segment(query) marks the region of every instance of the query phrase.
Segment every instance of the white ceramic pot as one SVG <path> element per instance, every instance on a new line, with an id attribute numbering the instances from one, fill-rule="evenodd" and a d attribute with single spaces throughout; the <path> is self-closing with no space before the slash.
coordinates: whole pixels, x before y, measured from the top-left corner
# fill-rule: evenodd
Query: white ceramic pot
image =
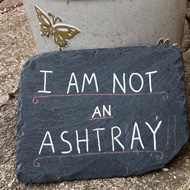
<path id="1" fill-rule="evenodd" d="M 186 0 L 104 0 L 25 0 L 24 3 L 33 32 L 39 52 L 44 52 L 53 50 L 57 50 L 60 45 L 63 50 L 102 48 L 145 45 L 156 45 L 161 38 L 160 44 L 167 43 L 169 38 L 170 44 L 178 44 L 180 47 L 182 42 L 186 4 Z M 53 16 L 55 21 L 57 22 L 53 22 Z M 54 18 L 59 17 L 57 20 Z"/>

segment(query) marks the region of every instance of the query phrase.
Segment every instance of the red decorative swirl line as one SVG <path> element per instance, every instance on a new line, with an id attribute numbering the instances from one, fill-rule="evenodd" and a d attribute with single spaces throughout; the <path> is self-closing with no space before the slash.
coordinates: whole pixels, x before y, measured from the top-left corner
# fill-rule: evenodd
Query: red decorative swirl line
<path id="1" fill-rule="evenodd" d="M 33 162 L 33 167 L 40 167 L 40 160 L 48 159 L 53 158 L 59 158 L 74 157 L 91 156 L 97 155 L 101 155 L 116 154 L 133 153 L 138 153 L 136 154 L 143 153 L 157 153 L 156 158 L 156 160 L 162 160 L 164 156 L 163 153 L 164 152 L 158 151 L 145 150 L 139 151 L 140 150 L 136 150 L 134 151 L 125 151 L 109 152 L 104 152 L 90 153 L 78 154 L 64 155 L 48 156 L 40 157 L 36 158 Z"/>
<path id="2" fill-rule="evenodd" d="M 100 120 L 109 119 L 113 119 L 115 117 L 110 117 L 112 116 L 108 117 L 99 117 L 88 119 L 91 120 Z"/>
<path id="3" fill-rule="evenodd" d="M 144 93 L 128 94 L 108 94 L 110 93 L 104 94 L 74 94 L 58 95 L 53 95 L 41 96 L 37 96 L 32 99 L 32 101 L 34 104 L 38 104 L 39 103 L 39 99 L 42 98 L 60 97 L 73 97 L 88 96 L 136 96 L 151 95 L 162 95 L 162 99 L 164 100 L 168 100 L 169 97 L 168 94 L 164 91 L 160 92 L 156 92 Z"/>

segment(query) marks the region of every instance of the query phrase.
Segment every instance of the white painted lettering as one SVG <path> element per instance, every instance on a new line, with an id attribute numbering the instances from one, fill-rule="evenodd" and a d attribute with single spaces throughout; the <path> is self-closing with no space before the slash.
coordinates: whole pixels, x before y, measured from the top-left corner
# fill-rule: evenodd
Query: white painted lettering
<path id="1" fill-rule="evenodd" d="M 53 143 L 50 132 L 48 131 L 47 131 L 41 144 L 40 151 L 39 149 L 39 154 L 41 154 L 42 148 L 45 146 L 51 146 L 52 152 L 55 153 L 55 151 Z M 47 137 L 47 135 L 49 139 L 49 143 L 45 143 Z"/>
<path id="2" fill-rule="evenodd" d="M 131 89 L 132 90 L 137 93 L 141 91 L 144 85 L 144 81 L 142 76 L 138 73 L 132 73 L 130 76 L 129 81 L 129 85 Z M 139 89 L 137 90 L 133 88 L 132 83 L 132 77 L 135 75 L 139 77 L 141 81 L 141 85 Z"/>
<path id="3" fill-rule="evenodd" d="M 82 88 L 81 92 L 84 92 L 85 82 L 87 79 L 87 83 L 90 85 L 94 77 L 95 86 L 96 88 L 96 92 L 99 92 L 97 80 L 96 75 L 95 73 L 92 74 L 90 79 L 89 79 L 87 74 L 85 73 L 83 77 L 83 81 Z"/>
<path id="4" fill-rule="evenodd" d="M 111 116 L 111 105 L 109 105 L 109 110 L 107 109 L 105 105 L 103 105 L 103 115 L 105 118 L 107 112 L 107 115 Z"/>
<path id="5" fill-rule="evenodd" d="M 145 122 L 145 123 L 149 128 L 153 134 L 154 150 L 156 150 L 157 149 L 156 144 L 156 134 L 158 130 L 162 123 L 162 121 L 160 121 L 157 126 L 155 130 L 152 129 L 149 123 Z"/>
<path id="6" fill-rule="evenodd" d="M 67 92 L 68 95 L 70 91 L 70 87 L 72 86 L 75 86 L 77 93 L 79 93 L 79 90 L 77 81 L 74 71 L 71 75 L 68 87 Z M 74 83 L 72 83 L 72 80 L 74 80 Z"/>
<path id="7" fill-rule="evenodd" d="M 150 72 L 144 73 L 149 76 L 149 87 L 151 93 L 152 91 L 152 74 L 158 73 L 156 72 L 158 71 L 154 71 Z"/>
<path id="8" fill-rule="evenodd" d="M 124 146 L 123 145 L 118 139 L 118 138 L 121 134 L 121 129 L 119 127 L 115 126 L 111 128 L 111 132 L 112 144 L 112 151 L 115 151 L 115 146 L 114 141 L 118 141 L 117 142 L 124 151 Z M 115 128 L 116 129 L 120 132 L 119 133 L 118 135 L 114 137 L 114 136 L 113 132 Z"/>
<path id="9" fill-rule="evenodd" d="M 76 136 L 77 150 L 79 154 L 81 153 L 80 148 L 80 147 L 79 143 L 84 142 L 86 143 L 86 152 L 90 151 L 89 150 L 89 148 L 88 141 L 89 143 L 88 134 L 88 129 L 86 129 L 86 138 L 84 139 L 79 140 L 78 131 L 77 129 L 76 132 Z"/>
<path id="10" fill-rule="evenodd" d="M 97 128 L 92 130 L 97 132 L 97 135 L 98 147 L 99 152 L 101 152 L 101 146 L 100 142 L 99 131 L 105 130 L 105 128 Z"/>
<path id="11" fill-rule="evenodd" d="M 101 113 L 99 107 L 97 105 L 92 116 L 93 119 L 95 115 L 98 114 L 98 117 L 101 117 Z"/>
<path id="12" fill-rule="evenodd" d="M 142 142 L 141 137 L 139 130 L 138 124 L 135 122 L 133 130 L 133 133 L 131 143 L 131 149 L 133 149 L 134 141 L 137 140 L 140 142 L 142 149 L 144 149 L 144 146 Z M 136 130 L 138 135 L 136 138 L 135 136 Z"/>
<path id="13" fill-rule="evenodd" d="M 40 70 L 40 72 L 44 73 L 44 89 L 40 91 L 37 92 L 40 93 L 51 93 L 51 91 L 47 91 L 46 89 L 47 79 L 47 73 L 53 73 L 53 71 L 50 71 Z"/>
<path id="14" fill-rule="evenodd" d="M 117 83 L 123 92 L 124 93 L 126 93 L 126 86 L 125 77 L 125 73 L 123 73 L 123 87 L 122 85 L 117 77 L 117 76 L 114 72 L 113 74 L 113 93 L 115 93 L 116 83 L 117 81 Z"/>
<path id="15" fill-rule="evenodd" d="M 61 151 L 62 154 L 67 154 L 71 152 L 72 151 L 72 147 L 71 143 L 67 140 L 64 139 L 63 136 L 65 133 L 68 133 L 68 131 L 63 131 L 61 134 L 61 140 L 69 145 L 69 150 L 67 151 Z"/>

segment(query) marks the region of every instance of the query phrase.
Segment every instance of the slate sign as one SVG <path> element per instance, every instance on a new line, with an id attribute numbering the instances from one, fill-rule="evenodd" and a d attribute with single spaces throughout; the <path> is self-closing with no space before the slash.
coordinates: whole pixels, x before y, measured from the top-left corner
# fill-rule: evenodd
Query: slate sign
<path id="1" fill-rule="evenodd" d="M 53 181 L 102 178 L 135 175 L 139 175 L 149 171 L 161 168 L 177 154 L 188 138 L 188 130 L 182 52 L 174 46 L 156 46 L 154 47 L 135 47 L 57 52 L 50 52 L 35 56 L 26 63 L 23 70 L 20 84 L 17 149 L 17 163 L 16 174 L 21 181 L 28 183 L 39 183 Z"/>

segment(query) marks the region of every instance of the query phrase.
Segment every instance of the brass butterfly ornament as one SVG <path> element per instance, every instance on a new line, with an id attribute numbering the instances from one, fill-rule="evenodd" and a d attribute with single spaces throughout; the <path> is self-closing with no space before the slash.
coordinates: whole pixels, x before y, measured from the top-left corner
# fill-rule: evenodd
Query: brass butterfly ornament
<path id="1" fill-rule="evenodd" d="M 49 37 L 51 33 L 52 36 L 53 34 L 54 40 L 54 42 L 58 45 L 60 50 L 61 50 L 61 47 L 64 47 L 67 43 L 68 39 L 73 38 L 76 34 L 80 33 L 80 30 L 72 26 L 65 24 L 62 23 L 62 19 L 58 17 L 55 17 L 52 13 L 48 13 L 48 15 L 35 5 L 36 6 L 34 6 L 40 23 L 40 27 L 41 35 L 44 36 Z M 52 23 L 50 19 L 50 18 L 52 18 Z M 57 23 L 58 22 L 60 23 Z"/>
<path id="2" fill-rule="evenodd" d="M 170 43 L 170 42 L 169 38 L 165 39 L 165 40 L 162 38 L 160 38 L 157 43 L 157 45 L 169 45 Z"/>

